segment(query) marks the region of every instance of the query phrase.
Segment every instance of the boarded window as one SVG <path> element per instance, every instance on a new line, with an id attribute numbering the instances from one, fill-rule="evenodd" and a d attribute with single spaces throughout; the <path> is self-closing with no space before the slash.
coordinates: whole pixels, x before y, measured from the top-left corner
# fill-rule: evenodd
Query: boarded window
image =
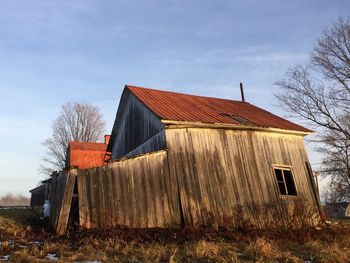
<path id="1" fill-rule="evenodd" d="M 287 168 L 275 167 L 274 170 L 275 175 L 277 184 L 281 195 L 291 195 L 295 196 L 298 194 L 297 193 L 292 172 L 290 168 Z"/>

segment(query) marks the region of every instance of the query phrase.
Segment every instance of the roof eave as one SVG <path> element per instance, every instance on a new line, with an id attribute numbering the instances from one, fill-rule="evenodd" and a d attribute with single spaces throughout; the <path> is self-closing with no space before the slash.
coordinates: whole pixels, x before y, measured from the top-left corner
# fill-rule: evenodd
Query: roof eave
<path id="1" fill-rule="evenodd" d="M 41 185 L 36 187 L 28 191 L 31 193 L 41 188 L 45 187 L 45 184 L 43 184 Z"/>
<path id="2" fill-rule="evenodd" d="M 220 129 L 243 130 L 255 131 L 275 133 L 295 135 L 303 136 L 303 137 L 311 134 L 315 132 L 311 131 L 305 131 L 291 130 L 283 129 L 268 127 L 262 127 L 237 125 L 233 124 L 219 123 L 207 123 L 197 122 L 179 121 L 162 119 L 161 122 L 165 124 L 167 129 L 168 128 L 173 128 L 177 129 L 186 128 L 203 128 Z"/>

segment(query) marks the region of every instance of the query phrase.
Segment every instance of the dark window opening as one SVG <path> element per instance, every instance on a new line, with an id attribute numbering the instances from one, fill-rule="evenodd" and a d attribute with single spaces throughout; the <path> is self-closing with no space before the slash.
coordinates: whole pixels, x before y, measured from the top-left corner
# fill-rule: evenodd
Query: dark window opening
<path id="1" fill-rule="evenodd" d="M 291 195 L 295 196 L 298 194 L 297 193 L 293 177 L 291 169 L 287 168 L 274 168 L 274 171 L 276 179 L 277 184 L 281 195 Z"/>
<path id="2" fill-rule="evenodd" d="M 73 229 L 77 229 L 79 226 L 79 209 L 78 190 L 78 186 L 77 182 L 78 180 L 76 177 L 75 179 L 72 197 L 70 210 L 69 217 L 69 221 L 68 225 Z"/>

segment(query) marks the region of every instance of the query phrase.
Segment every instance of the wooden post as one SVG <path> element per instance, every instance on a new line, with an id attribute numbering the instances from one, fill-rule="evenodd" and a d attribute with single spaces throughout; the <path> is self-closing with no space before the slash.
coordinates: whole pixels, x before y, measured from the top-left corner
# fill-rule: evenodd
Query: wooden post
<path id="1" fill-rule="evenodd" d="M 318 178 L 319 172 L 318 171 L 314 171 L 313 174 L 313 175 L 315 179 L 316 186 L 318 197 L 320 200 L 319 185 Z"/>
<path id="2" fill-rule="evenodd" d="M 65 234 L 67 230 L 68 222 L 70 211 L 72 201 L 72 197 L 74 189 L 77 172 L 76 170 L 72 170 L 68 173 L 62 201 L 61 206 L 59 213 L 57 222 L 56 233 L 60 235 L 64 235 Z"/>
<path id="3" fill-rule="evenodd" d="M 320 214 L 321 218 L 323 217 L 323 213 L 319 197 L 318 190 L 315 183 L 312 169 L 311 165 L 307 160 L 306 164 L 308 175 L 312 185 L 311 184 L 313 192 L 316 199 L 317 206 Z"/>

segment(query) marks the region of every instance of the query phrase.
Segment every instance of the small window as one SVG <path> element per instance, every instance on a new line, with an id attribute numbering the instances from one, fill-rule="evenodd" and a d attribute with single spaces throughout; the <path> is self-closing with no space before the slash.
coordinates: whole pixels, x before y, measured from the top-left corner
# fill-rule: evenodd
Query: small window
<path id="1" fill-rule="evenodd" d="M 291 195 L 295 196 L 298 194 L 297 193 L 293 177 L 292 172 L 290 168 L 287 168 L 275 167 L 274 170 L 275 175 L 277 184 L 281 195 Z"/>

